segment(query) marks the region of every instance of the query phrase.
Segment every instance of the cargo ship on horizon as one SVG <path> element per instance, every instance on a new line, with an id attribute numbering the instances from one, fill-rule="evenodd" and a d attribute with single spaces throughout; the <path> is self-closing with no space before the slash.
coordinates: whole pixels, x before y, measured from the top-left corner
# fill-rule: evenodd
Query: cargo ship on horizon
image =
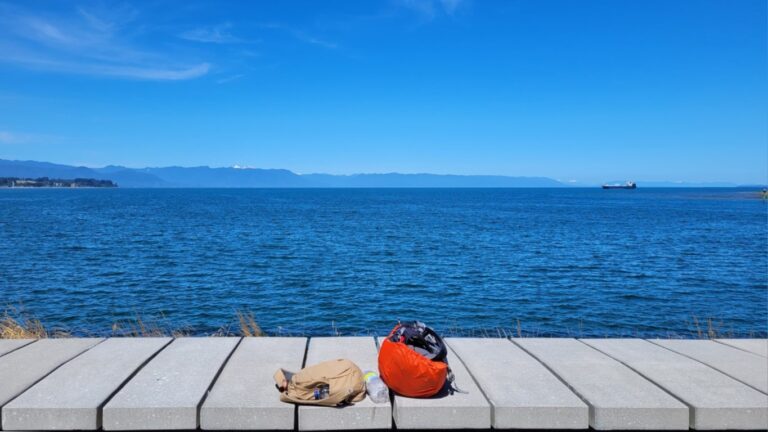
<path id="1" fill-rule="evenodd" d="M 603 184 L 602 187 L 604 189 L 636 189 L 637 187 L 636 183 L 632 181 L 628 181 L 624 184 Z"/>

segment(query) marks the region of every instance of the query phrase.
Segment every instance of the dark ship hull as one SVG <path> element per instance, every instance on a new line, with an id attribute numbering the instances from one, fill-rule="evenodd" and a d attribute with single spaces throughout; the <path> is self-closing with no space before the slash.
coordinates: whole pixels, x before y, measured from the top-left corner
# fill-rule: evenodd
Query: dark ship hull
<path id="1" fill-rule="evenodd" d="M 614 185 L 607 185 L 609 184 L 602 185 L 603 190 L 604 189 L 636 189 L 637 185 L 633 182 L 628 182 L 627 184 L 621 185 L 618 184 Z"/>

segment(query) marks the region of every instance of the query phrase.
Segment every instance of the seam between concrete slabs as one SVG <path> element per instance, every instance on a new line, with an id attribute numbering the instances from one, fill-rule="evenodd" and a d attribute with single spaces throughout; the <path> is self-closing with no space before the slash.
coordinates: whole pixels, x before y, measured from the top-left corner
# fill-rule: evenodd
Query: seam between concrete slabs
<path id="1" fill-rule="evenodd" d="M 66 360 L 49 371 L 44 375 L 33 383 L 20 393 L 9 400 L 2 406 L 4 407 L 12 402 L 16 399 L 22 394 L 34 386 L 38 383 L 46 378 L 61 367 L 96 346 L 104 342 L 107 338 L 102 338 L 102 340 L 89 347 Z M 1 429 L 1 422 L 0 427 Z M 0 418 L 1 421 L 1 415 Z"/>
<path id="2" fill-rule="evenodd" d="M 666 393 L 673 398 L 686 406 L 689 412 L 689 429 L 693 429 L 695 417 L 695 407 L 689 403 L 674 394 L 668 389 L 659 383 L 656 382 L 645 375 L 628 364 L 620 360 L 603 351 L 584 342 L 580 339 L 575 339 L 578 341 L 620 363 L 628 368 Z M 645 339 L 640 339 L 647 341 Z"/>
<path id="3" fill-rule="evenodd" d="M 480 385 L 478 381 L 470 369 L 466 364 L 461 358 L 458 353 L 451 348 L 452 352 L 467 372 L 470 377 L 474 383 L 477 387 L 483 397 L 488 404 L 490 408 L 490 413 L 491 429 L 494 422 L 494 406 Z M 445 343 L 450 346 L 446 341 Z"/>
<path id="4" fill-rule="evenodd" d="M 102 428 L 103 420 L 103 407 L 118 393 L 150 362 L 171 343 L 176 339 L 171 337 L 168 342 L 150 356 L 119 385 L 109 396 L 106 400 L 101 403 L 97 409 L 97 423 L 100 429 Z"/>
<path id="5" fill-rule="evenodd" d="M 311 336 L 306 337 L 306 341 L 304 349 L 304 353 L 301 365 L 302 369 L 306 367 L 306 363 L 308 355 L 308 350 L 311 339 Z M 299 405 L 294 403 L 294 431 L 299 431 Z"/>
<path id="6" fill-rule="evenodd" d="M 490 412 L 491 428 L 492 430 L 495 423 L 495 409 L 496 405 L 490 399 L 471 370 L 461 358 L 459 354 L 455 351 L 453 351 L 454 354 L 459 361 L 464 367 L 480 391 L 482 395 L 488 403 L 490 407 Z M 446 341 L 446 345 L 447 343 L 450 347 L 450 343 Z M 393 417 L 393 423 L 394 421 L 394 415 Z"/>
<path id="7" fill-rule="evenodd" d="M 542 360 L 524 347 L 516 342 L 511 338 L 507 338 L 508 341 L 519 348 L 539 363 L 562 383 L 571 391 L 588 407 L 589 421 L 589 425 L 591 428 L 594 421 L 595 409 L 593 405 L 588 400 L 557 373 Z"/>
<path id="8" fill-rule="evenodd" d="M 691 412 L 692 407 L 684 401 L 666 389 L 644 375 L 640 373 L 633 368 L 617 359 L 590 345 L 585 343 L 579 339 L 575 339 L 589 348 L 594 350 L 600 353 L 605 355 L 615 361 L 625 366 L 649 383 L 658 388 L 671 397 L 686 406 Z"/>
<path id="9" fill-rule="evenodd" d="M 717 339 L 707 339 L 709 340 L 722 345 L 739 350 L 745 352 L 757 355 L 761 357 L 766 357 L 761 354 L 756 353 L 752 351 L 747 350 L 740 347 L 723 342 Z"/>
<path id="10" fill-rule="evenodd" d="M 224 368 L 234 353 L 242 342 L 245 337 L 240 337 L 238 341 L 226 357 L 222 363 L 219 367 L 217 372 L 214 376 L 199 402 L 196 407 L 196 421 L 199 430 L 201 423 L 201 409 L 211 390 L 221 374 Z"/>
<path id="11" fill-rule="evenodd" d="M 2 412 L 4 407 L 12 402 L 28 390 L 46 378 L 61 367 L 96 346 L 104 342 L 107 338 L 101 338 L 103 339 L 89 347 L 71 357 L 55 367 L 46 373 L 41 377 L 37 380 L 32 383 L 28 386 L 22 391 L 11 399 L 7 401 L 4 405 L 0 406 L 0 430 L 2 430 Z M 28 344 L 18 348 L 23 348 L 32 344 Z"/>
<path id="12" fill-rule="evenodd" d="M 712 365 L 708 364 L 703 361 L 690 356 L 684 353 L 679 352 L 672 349 L 663 345 L 658 344 L 649 339 L 646 340 L 655 345 L 668 350 L 674 353 L 688 358 L 699 363 L 720 373 L 727 376 L 732 379 L 745 385 L 763 394 L 768 394 L 764 391 L 745 382 L 738 378 L 731 375 L 725 371 L 719 369 Z"/>
<path id="13" fill-rule="evenodd" d="M 18 350 L 29 346 L 33 344 L 39 340 L 40 339 L 34 339 L 29 342 L 25 344 L 21 345 L 2 354 L 0 354 L 0 358 L 8 354 L 10 354 Z"/>
<path id="14" fill-rule="evenodd" d="M 376 404 L 367 398 L 344 408 L 330 409 L 310 405 L 299 407 L 299 430 L 390 430 L 392 412 L 390 404 Z M 350 337 L 340 336 L 314 337 L 310 340 L 306 361 L 308 368 L 317 363 L 343 358 L 350 360 L 363 370 L 374 370 L 377 366 L 378 354 L 375 341 L 375 335 L 368 335 Z"/>
<path id="15" fill-rule="evenodd" d="M 387 386 L 388 391 L 388 395 L 391 409 L 391 419 L 390 430 L 397 430 L 395 419 L 395 407 L 394 398 L 395 396 L 393 391 Z M 378 369 L 378 353 L 380 349 L 379 336 L 374 336 L 374 340 L 377 350 L 377 362 L 376 373 L 379 374 L 379 379 L 381 379 L 380 375 L 380 371 Z M 366 397 L 368 397 L 367 390 L 366 388 Z"/>
<path id="16" fill-rule="evenodd" d="M 217 371 L 218 364 L 223 361 L 239 342 L 240 337 L 177 337 L 136 375 L 103 409 L 110 408 L 110 418 L 105 418 L 111 422 L 112 413 L 117 419 L 108 427 L 118 426 L 109 430 L 156 430 L 157 424 L 152 422 L 167 422 L 171 425 L 162 425 L 163 428 L 178 428 L 180 423 L 187 427 L 192 424 L 196 424 L 191 430 L 199 430 L 197 423 L 199 404 L 208 390 L 210 382 Z M 188 380 L 187 367 L 198 373 Z M 129 429 L 126 425 L 132 423 L 135 428 Z M 148 423 L 156 429 L 146 428 Z M 163 410 L 172 411 L 168 416 Z M 152 403 L 145 403 L 153 397 Z M 191 383 L 185 389 L 185 383 Z M 147 389 L 154 390 L 147 393 Z M 201 362 L 201 358 L 207 361 Z"/>

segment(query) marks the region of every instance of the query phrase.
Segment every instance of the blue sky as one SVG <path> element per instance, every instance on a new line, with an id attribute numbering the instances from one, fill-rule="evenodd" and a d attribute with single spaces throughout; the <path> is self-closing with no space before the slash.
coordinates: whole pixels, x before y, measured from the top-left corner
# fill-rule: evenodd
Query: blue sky
<path id="1" fill-rule="evenodd" d="M 301 173 L 416 172 L 545 176 L 565 181 L 596 182 L 618 179 L 763 183 L 768 181 L 768 72 L 766 1 L 522 1 L 438 0 L 227 2 L 165 1 L 109 2 L 58 2 L 26 0 L 0 3 L 0 158 L 41 160 L 90 166 L 117 164 L 135 167 L 175 165 L 246 166 L 289 169 Z"/>

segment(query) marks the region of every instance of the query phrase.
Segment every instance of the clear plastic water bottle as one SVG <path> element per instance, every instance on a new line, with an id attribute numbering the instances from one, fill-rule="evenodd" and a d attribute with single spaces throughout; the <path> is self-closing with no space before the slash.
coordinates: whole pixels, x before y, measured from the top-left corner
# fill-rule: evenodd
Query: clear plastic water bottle
<path id="1" fill-rule="evenodd" d="M 370 398 L 375 403 L 386 403 L 389 399 L 389 389 L 376 372 L 370 371 L 366 371 L 364 375 L 366 386 L 366 391 Z"/>

